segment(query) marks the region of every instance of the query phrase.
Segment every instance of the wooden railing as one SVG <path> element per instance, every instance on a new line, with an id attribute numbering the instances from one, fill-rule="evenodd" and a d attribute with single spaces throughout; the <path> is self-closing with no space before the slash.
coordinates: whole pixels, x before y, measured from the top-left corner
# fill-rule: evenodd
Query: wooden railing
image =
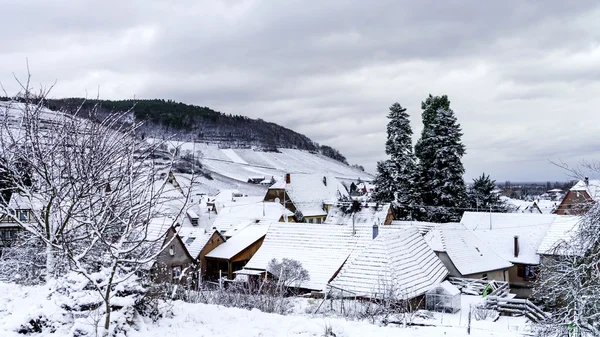
<path id="1" fill-rule="evenodd" d="M 448 281 L 457 287 L 463 294 L 476 295 L 483 295 L 486 288 L 491 286 L 494 290 L 487 296 L 492 296 L 507 297 L 510 291 L 508 282 L 498 281 L 490 281 L 478 279 L 459 278 L 455 277 L 449 277 Z"/>
<path id="2" fill-rule="evenodd" d="M 487 296 L 485 303 L 487 308 L 495 309 L 501 313 L 504 313 L 514 315 L 523 315 L 527 317 L 532 321 L 537 323 L 543 321 L 548 318 L 550 314 L 543 311 L 533 303 L 526 299 L 512 299 L 495 296 Z"/>

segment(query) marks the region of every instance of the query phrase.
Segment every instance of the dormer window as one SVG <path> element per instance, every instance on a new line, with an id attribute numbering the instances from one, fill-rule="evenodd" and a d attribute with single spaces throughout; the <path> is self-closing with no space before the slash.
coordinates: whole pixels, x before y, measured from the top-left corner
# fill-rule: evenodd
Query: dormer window
<path id="1" fill-rule="evenodd" d="M 29 214 L 27 210 L 20 210 L 19 213 L 19 220 L 22 221 L 28 221 L 29 219 Z"/>

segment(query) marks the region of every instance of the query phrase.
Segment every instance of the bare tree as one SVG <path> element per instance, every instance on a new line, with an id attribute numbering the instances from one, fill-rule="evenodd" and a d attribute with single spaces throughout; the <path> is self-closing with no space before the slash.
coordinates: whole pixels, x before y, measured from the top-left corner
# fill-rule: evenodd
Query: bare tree
<path id="1" fill-rule="evenodd" d="M 160 151 L 160 142 L 150 144 L 138 138 L 137 131 L 141 124 L 122 123 L 130 112 L 113 114 L 101 119 L 91 116 L 89 120 L 78 118 L 79 109 L 71 113 L 51 112 L 43 106 L 49 90 L 43 89 L 34 95 L 28 77 L 26 82 L 21 84 L 20 102 L 5 106 L 0 127 L 0 164 L 3 193 L 0 202 L 0 211 L 45 246 L 44 257 L 45 262 L 44 277 L 47 284 L 71 270 L 88 280 L 87 286 L 98 294 L 104 305 L 104 335 L 108 335 L 110 330 L 112 305 L 119 285 L 134 280 L 152 264 L 162 249 L 171 243 L 165 241 L 167 230 L 177 222 L 188 201 L 189 193 L 171 193 L 167 177 L 174 160 L 155 155 Z M 89 114 L 94 115 L 98 109 L 92 109 Z M 23 217 L 22 209 L 30 210 Z M 91 120 L 102 120 L 98 124 Z"/>
<path id="2" fill-rule="evenodd" d="M 539 336 L 600 336 L 600 268 L 600 235 L 600 204 L 596 203 L 581 218 L 576 227 L 572 229 L 572 236 L 568 240 L 563 240 L 547 255 L 543 256 L 536 286 L 534 290 L 534 297 L 544 302 L 547 307 L 553 310 L 552 316 L 538 325 Z M 596 162 L 582 164 L 585 171 L 600 172 L 600 164 Z M 575 176 L 581 176 L 581 169 L 568 169 Z"/>

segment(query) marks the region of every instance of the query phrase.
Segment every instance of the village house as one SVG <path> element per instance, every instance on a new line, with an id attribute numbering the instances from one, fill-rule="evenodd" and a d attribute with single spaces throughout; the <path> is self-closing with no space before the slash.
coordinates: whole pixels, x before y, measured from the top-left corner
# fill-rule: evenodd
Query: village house
<path id="1" fill-rule="evenodd" d="M 173 222 L 172 218 L 155 218 L 150 221 L 146 235 L 146 240 L 153 250 L 156 255 L 156 259 L 149 264 L 148 268 L 153 278 L 154 282 L 164 282 L 180 284 L 197 284 L 198 276 L 195 259 L 190 255 L 181 238 L 177 235 L 177 231 L 173 226 Z"/>
<path id="2" fill-rule="evenodd" d="M 223 243 L 205 255 L 206 263 L 206 274 L 208 278 L 214 279 L 223 276 L 231 280 L 234 276 L 234 272 L 241 270 L 260 248 L 268 231 L 270 224 L 269 222 L 260 221 L 247 226 L 228 239 Z"/>
<path id="3" fill-rule="evenodd" d="M 357 203 L 346 203 L 342 202 L 333 206 L 324 224 L 289 223 L 273 222 L 270 226 L 261 247 L 244 268 L 246 272 L 263 273 L 272 259 L 280 261 L 285 258 L 299 261 L 309 274 L 310 280 L 303 282 L 299 287 L 313 291 L 323 291 L 340 269 L 353 251 L 364 247 L 374 239 L 382 228 L 392 221 L 391 213 L 389 204 L 383 204 L 357 205 Z"/>
<path id="4" fill-rule="evenodd" d="M 334 203 L 343 198 L 349 198 L 348 190 L 334 177 L 330 175 L 308 174 L 293 174 L 287 173 L 284 180 L 279 180 L 269 188 L 263 201 L 278 202 L 293 213 L 297 222 L 314 223 L 320 223 L 324 222 L 331 207 Z"/>
<path id="5" fill-rule="evenodd" d="M 490 248 L 502 258 L 514 265 L 508 269 L 508 281 L 512 292 L 522 299 L 531 296 L 533 286 L 541 260 L 537 251 L 552 224 L 558 216 L 550 214 L 504 213 L 465 212 L 460 222 L 469 230 L 485 245 Z"/>
<path id="6" fill-rule="evenodd" d="M 427 291 L 443 282 L 448 273 L 446 268 L 415 228 L 397 230 L 383 230 L 379 233 L 373 232 L 374 238 L 365 248 L 353 251 L 338 273 L 329 284 L 337 291 L 346 292 L 346 296 L 371 299 L 385 299 L 408 300 L 423 297 Z"/>
<path id="7" fill-rule="evenodd" d="M 509 277 L 509 269 L 514 265 L 500 256 L 486 244 L 481 241 L 473 232 L 460 223 L 446 223 L 439 225 L 427 232 L 425 236 L 425 240 L 433 250 L 449 271 L 449 275 L 454 277 L 480 279 L 487 280 L 508 281 Z"/>
<path id="8" fill-rule="evenodd" d="M 33 215 L 33 211 L 42 209 L 40 204 L 35 200 L 35 196 L 31 199 L 16 193 L 13 193 L 10 198 L 8 206 L 13 211 L 12 215 L 4 214 L 0 215 L 0 254 L 2 248 L 11 245 L 17 237 L 19 232 L 23 229 L 19 223 L 14 219 L 16 218 L 23 223 L 34 221 Z"/>
<path id="9" fill-rule="evenodd" d="M 554 214 L 563 215 L 578 215 L 586 213 L 592 205 L 600 199 L 600 180 L 590 180 L 587 176 L 586 178 L 576 183 L 567 193 L 557 208 Z"/>
<path id="10" fill-rule="evenodd" d="M 196 262 L 199 266 L 200 270 L 202 276 L 206 275 L 207 269 L 206 255 L 220 245 L 225 242 L 225 238 L 216 230 L 208 231 L 202 228 L 186 227 L 179 227 L 177 233 L 189 254 Z"/>

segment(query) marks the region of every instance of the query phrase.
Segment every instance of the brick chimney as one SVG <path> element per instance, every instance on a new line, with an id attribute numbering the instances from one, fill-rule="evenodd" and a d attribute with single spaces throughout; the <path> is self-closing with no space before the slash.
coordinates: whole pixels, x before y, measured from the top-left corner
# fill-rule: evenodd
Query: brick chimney
<path id="1" fill-rule="evenodd" d="M 519 247 L 518 236 L 514 236 L 514 257 L 518 257 L 519 255 Z"/>
<path id="2" fill-rule="evenodd" d="M 290 184 L 291 182 L 291 177 L 290 173 L 286 173 L 285 180 L 286 178 L 286 184 Z"/>

